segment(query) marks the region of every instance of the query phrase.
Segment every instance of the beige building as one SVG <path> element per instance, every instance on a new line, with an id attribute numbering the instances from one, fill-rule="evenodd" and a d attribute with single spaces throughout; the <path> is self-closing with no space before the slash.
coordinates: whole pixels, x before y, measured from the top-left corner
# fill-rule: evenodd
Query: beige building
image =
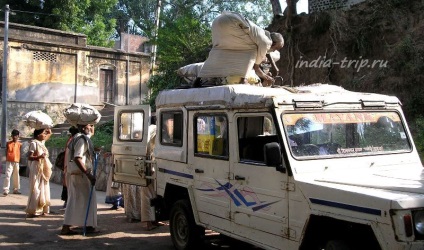
<path id="1" fill-rule="evenodd" d="M 146 51 L 142 46 L 147 39 L 134 36 L 126 36 L 123 44 L 116 49 L 92 46 L 86 45 L 86 35 L 25 25 L 9 23 L 8 55 L 7 84 L 8 130 L 6 134 L 10 134 L 11 129 L 16 128 L 26 133 L 30 133 L 21 120 L 25 113 L 34 110 L 41 110 L 49 114 L 57 125 L 65 120 L 62 114 L 63 108 L 73 102 L 88 103 L 102 109 L 105 104 L 121 105 L 142 103 L 148 95 L 147 81 L 150 74 L 150 54 L 136 51 Z M 1 65 L 3 65 L 4 22 L 0 22 L 0 35 Z"/>

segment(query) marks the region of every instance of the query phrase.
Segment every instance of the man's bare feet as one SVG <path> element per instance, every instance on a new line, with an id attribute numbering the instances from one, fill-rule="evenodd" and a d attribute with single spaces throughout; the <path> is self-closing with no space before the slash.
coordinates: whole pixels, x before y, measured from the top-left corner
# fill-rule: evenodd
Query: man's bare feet
<path id="1" fill-rule="evenodd" d="M 145 231 L 150 231 L 158 227 L 159 226 L 155 225 L 150 221 L 145 221 L 147 222 L 142 222 L 142 230 Z"/>

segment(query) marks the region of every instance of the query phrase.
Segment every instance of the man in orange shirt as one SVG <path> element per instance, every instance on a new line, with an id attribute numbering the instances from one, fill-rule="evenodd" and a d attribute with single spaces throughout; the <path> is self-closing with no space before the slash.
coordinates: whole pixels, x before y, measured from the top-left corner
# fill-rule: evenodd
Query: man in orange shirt
<path id="1" fill-rule="evenodd" d="M 20 155 L 21 143 L 18 141 L 20 132 L 15 129 L 11 132 L 12 140 L 8 142 L 6 148 L 7 152 L 6 157 L 6 170 L 5 172 L 6 176 L 4 180 L 3 187 L 3 193 L 6 197 L 9 193 L 10 179 L 13 175 L 13 194 L 21 194 L 20 189 L 19 167 Z"/>

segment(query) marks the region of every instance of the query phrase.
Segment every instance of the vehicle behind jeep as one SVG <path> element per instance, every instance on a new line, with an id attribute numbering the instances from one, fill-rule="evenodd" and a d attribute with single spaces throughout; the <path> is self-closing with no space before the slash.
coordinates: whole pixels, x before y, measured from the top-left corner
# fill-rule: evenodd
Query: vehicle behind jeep
<path id="1" fill-rule="evenodd" d="M 156 100 L 156 136 L 153 143 L 149 143 L 150 107 L 141 105 L 117 107 L 115 113 L 114 142 L 112 149 L 114 157 L 114 181 L 144 186 L 153 185 L 157 196 L 151 202 L 155 207 L 158 220 L 169 220 L 171 237 L 176 249 L 192 249 L 201 244 L 206 228 L 266 249 L 424 249 L 424 205 L 423 168 L 397 98 L 385 95 L 351 92 L 336 86 L 319 84 L 294 88 L 279 87 L 268 88 L 245 85 L 230 85 L 161 91 Z M 146 153 L 154 146 L 153 157 Z"/>

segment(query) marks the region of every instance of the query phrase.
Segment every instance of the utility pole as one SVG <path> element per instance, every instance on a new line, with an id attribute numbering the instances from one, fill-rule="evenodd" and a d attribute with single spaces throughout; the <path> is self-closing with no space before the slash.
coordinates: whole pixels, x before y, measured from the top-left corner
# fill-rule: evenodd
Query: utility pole
<path id="1" fill-rule="evenodd" d="M 127 39 L 126 54 L 127 58 L 126 69 L 126 105 L 129 105 L 129 88 L 130 66 L 130 58 L 129 60 L 130 54 L 129 56 L 130 48 L 129 50 L 130 42 L 129 44 L 130 37 L 129 24 L 126 25 L 128 25 L 127 32 L 127 36 L 126 34 Z"/>
<path id="2" fill-rule="evenodd" d="M 9 17 L 9 5 L 5 5 L 5 10 L 4 33 L 3 65 L 2 76 L 2 113 L 1 136 L 1 146 L 2 148 L 6 148 L 7 128 L 7 73 L 8 53 L 8 49 Z"/>
<path id="3" fill-rule="evenodd" d="M 155 43 L 157 42 L 158 33 L 159 27 L 160 22 L 159 21 L 161 9 L 162 1 L 160 0 L 157 1 L 157 6 L 155 15 L 156 21 L 155 19 L 154 37 L 153 36 L 154 43 L 152 44 L 152 48 L 151 67 L 151 76 L 155 75 L 154 74 L 154 70 L 156 62 L 157 46 Z"/>

